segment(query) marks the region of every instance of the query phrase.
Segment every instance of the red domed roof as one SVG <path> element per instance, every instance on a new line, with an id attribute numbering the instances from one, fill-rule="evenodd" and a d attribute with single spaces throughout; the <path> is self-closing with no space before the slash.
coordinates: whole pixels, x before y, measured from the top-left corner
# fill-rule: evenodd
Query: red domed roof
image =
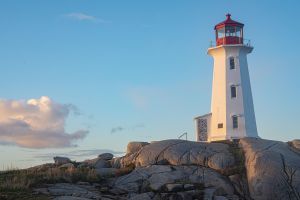
<path id="1" fill-rule="evenodd" d="M 215 28 L 216 29 L 222 28 L 226 26 L 233 26 L 242 27 L 245 25 L 243 24 L 238 22 L 231 19 L 231 15 L 229 14 L 227 14 L 226 17 L 227 17 L 226 20 L 216 25 Z"/>

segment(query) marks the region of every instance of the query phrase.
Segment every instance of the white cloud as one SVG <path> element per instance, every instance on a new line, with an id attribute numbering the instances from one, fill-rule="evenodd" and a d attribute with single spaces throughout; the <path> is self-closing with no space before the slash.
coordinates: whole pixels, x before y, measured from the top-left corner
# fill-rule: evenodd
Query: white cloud
<path id="1" fill-rule="evenodd" d="M 38 99 L 31 99 L 26 101 L 22 100 L 0 100 L 0 145 L 2 144 L 16 145 L 21 147 L 34 148 L 47 148 L 66 147 L 75 146 L 74 143 L 77 140 L 82 139 L 87 135 L 88 131 L 84 130 L 79 130 L 73 133 L 67 133 L 65 130 L 65 121 L 71 111 L 78 112 L 73 105 L 61 104 L 55 102 L 48 97 L 44 96 Z"/>
<path id="2" fill-rule="evenodd" d="M 88 15 L 83 13 L 68 13 L 70 14 L 65 14 L 66 17 L 72 19 L 80 21 L 91 21 L 99 23 L 107 23 L 111 22 L 109 21 L 95 17 L 95 16 Z"/>

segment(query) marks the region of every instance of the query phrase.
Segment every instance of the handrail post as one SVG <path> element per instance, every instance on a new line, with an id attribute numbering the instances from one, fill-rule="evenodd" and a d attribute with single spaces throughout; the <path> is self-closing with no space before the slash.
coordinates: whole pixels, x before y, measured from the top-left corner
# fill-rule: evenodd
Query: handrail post
<path id="1" fill-rule="evenodd" d="M 187 134 L 189 133 L 185 132 L 183 134 L 178 137 L 178 139 L 180 139 L 184 136 L 185 136 L 185 140 L 187 140 Z"/>

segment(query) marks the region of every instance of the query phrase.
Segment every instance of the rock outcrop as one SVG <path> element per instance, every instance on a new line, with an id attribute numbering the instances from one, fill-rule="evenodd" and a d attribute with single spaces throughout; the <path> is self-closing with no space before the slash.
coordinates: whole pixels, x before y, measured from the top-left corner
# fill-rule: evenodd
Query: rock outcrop
<path id="1" fill-rule="evenodd" d="M 300 140 L 299 139 L 295 139 L 297 140 L 294 140 L 290 142 L 291 146 L 295 148 L 300 151 Z"/>
<path id="2" fill-rule="evenodd" d="M 294 140 L 288 143 L 254 138 L 246 138 L 234 141 L 224 141 L 209 143 L 180 140 L 168 140 L 152 142 L 132 142 L 128 144 L 126 155 L 122 157 L 115 157 L 111 154 L 101 154 L 97 158 L 80 162 L 72 162 L 67 158 L 56 157 L 55 163 L 36 167 L 35 170 L 53 167 L 61 169 L 66 168 L 70 174 L 72 171 L 90 169 L 100 176 L 102 181 L 97 183 L 48 184 L 43 188 L 36 189 L 36 192 L 50 195 L 58 199 L 111 199 L 152 200 L 168 199 L 189 200 L 195 199 L 218 200 L 236 200 L 240 199 L 253 200 L 300 199 L 300 140 Z"/>
<path id="3" fill-rule="evenodd" d="M 276 141 L 251 138 L 245 138 L 240 140 L 240 145 L 244 152 L 245 156 L 245 165 L 247 173 L 248 183 L 250 194 L 252 198 L 256 200 L 289 199 L 300 199 L 300 151 L 295 150 L 297 147 L 294 142 L 292 147 L 287 143 Z"/>
<path id="4" fill-rule="evenodd" d="M 117 178 L 112 186 L 116 188 L 124 191 L 127 193 L 137 193 L 142 192 L 144 193 L 153 191 L 158 193 L 167 192 L 175 192 L 188 190 L 188 191 L 196 189 L 200 190 L 206 188 L 214 188 L 217 195 L 234 195 L 234 189 L 227 177 L 221 175 L 215 171 L 211 169 L 205 167 L 191 166 L 181 166 L 159 165 L 152 165 L 150 166 L 137 168 L 134 171 L 127 175 Z"/>
<path id="5" fill-rule="evenodd" d="M 107 160 L 105 161 L 110 160 L 114 157 L 113 154 L 109 153 L 104 153 L 102 154 L 101 154 L 98 156 L 99 160 Z"/>
<path id="6" fill-rule="evenodd" d="M 71 160 L 69 158 L 65 157 L 60 157 L 58 156 L 53 158 L 56 165 L 60 165 L 64 164 L 71 163 Z"/>
<path id="7" fill-rule="evenodd" d="M 128 142 L 126 153 L 127 155 L 130 154 L 137 152 L 143 147 L 149 144 L 148 142 L 130 142 L 129 144 Z"/>
<path id="8" fill-rule="evenodd" d="M 227 144 L 217 143 L 204 143 L 181 140 L 165 140 L 163 141 L 153 142 L 145 146 L 137 151 L 127 155 L 120 160 L 121 167 L 125 167 L 133 163 L 137 167 L 142 167 L 152 165 L 195 165 L 207 167 L 217 170 L 224 170 L 233 166 L 235 163 L 233 155 L 229 151 L 229 147 Z"/>

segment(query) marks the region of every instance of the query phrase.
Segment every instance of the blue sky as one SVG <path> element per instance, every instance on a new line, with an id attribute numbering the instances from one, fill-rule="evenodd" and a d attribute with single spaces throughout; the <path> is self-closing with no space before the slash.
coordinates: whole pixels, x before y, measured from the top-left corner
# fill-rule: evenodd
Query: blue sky
<path id="1" fill-rule="evenodd" d="M 81 160 L 73 153 L 84 150 L 98 153 L 105 150 L 112 150 L 117 153 L 124 151 L 127 143 L 133 140 L 148 141 L 175 138 L 187 131 L 189 139 L 195 140 L 193 117 L 209 112 L 210 104 L 213 60 L 206 53 L 210 41 L 214 39 L 214 25 L 224 20 L 227 12 L 231 13 L 233 19 L 245 24 L 245 38 L 250 38 L 255 50 L 248 57 L 250 76 L 259 135 L 263 138 L 287 141 L 299 137 L 298 123 L 300 114 L 300 94 L 299 90 L 300 84 L 299 47 L 300 17 L 298 1 L 183 1 L 177 0 L 155 1 L 112 1 L 72 0 L 26 1 L 2 0 L 0 4 L 0 98 L 6 100 L 19 100 L 38 99 L 42 96 L 47 96 L 59 104 L 71 104 L 77 107 L 80 114 L 69 113 L 65 118 L 66 122 L 65 128 L 68 133 L 83 129 L 89 132 L 87 136 L 77 142 L 79 147 L 32 149 L 10 145 L 0 145 L 0 167 L 12 166 L 23 167 L 43 162 L 55 154 L 72 154 L 72 158 Z"/>

